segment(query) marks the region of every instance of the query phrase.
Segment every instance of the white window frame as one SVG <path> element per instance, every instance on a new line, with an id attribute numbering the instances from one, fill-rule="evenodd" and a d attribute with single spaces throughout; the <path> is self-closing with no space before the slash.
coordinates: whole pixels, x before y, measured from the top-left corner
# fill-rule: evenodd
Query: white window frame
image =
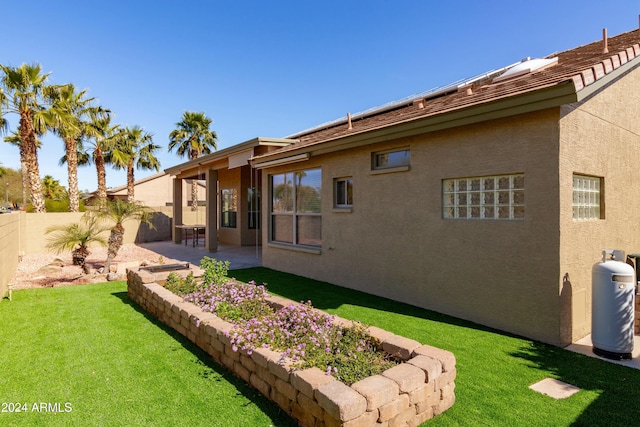
<path id="1" fill-rule="evenodd" d="M 603 199 L 603 189 L 604 179 L 600 177 L 574 173 L 573 175 L 572 208 L 572 215 L 574 220 L 599 220 L 604 218 Z"/>
<path id="2" fill-rule="evenodd" d="M 444 179 L 442 183 L 442 213 L 443 219 L 496 220 L 525 220 L 525 177 L 523 173 L 515 174 Z"/>

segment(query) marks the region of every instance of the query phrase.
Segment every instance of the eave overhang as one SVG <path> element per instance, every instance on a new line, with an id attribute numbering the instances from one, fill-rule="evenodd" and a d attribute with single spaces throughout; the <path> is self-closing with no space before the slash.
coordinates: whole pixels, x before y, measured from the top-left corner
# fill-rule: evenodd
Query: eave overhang
<path id="1" fill-rule="evenodd" d="M 199 176 L 202 168 L 227 159 L 233 155 L 253 148 L 259 146 L 264 146 L 285 147 L 299 141 L 294 139 L 280 138 L 272 138 L 258 137 L 226 148 L 172 167 L 163 170 L 168 174 L 174 176 L 179 176 L 183 175 L 183 178 L 193 177 Z"/>

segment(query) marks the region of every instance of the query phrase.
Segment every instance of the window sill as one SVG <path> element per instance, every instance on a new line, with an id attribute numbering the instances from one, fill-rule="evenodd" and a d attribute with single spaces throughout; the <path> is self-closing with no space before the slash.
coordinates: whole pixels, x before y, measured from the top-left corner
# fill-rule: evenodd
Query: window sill
<path id="1" fill-rule="evenodd" d="M 381 169 L 371 170 L 371 175 L 377 175 L 390 173 L 401 172 L 409 171 L 410 170 L 410 166 L 398 166 L 400 167 L 396 167 Z"/>
<path id="2" fill-rule="evenodd" d="M 352 207 L 334 207 L 333 209 L 333 213 L 352 213 L 353 209 Z"/>
<path id="3" fill-rule="evenodd" d="M 267 246 L 273 248 L 289 250 L 297 252 L 301 252 L 306 253 L 320 255 L 322 252 L 321 248 L 312 247 L 308 246 L 303 246 L 284 243 L 274 242 L 268 242 Z"/>

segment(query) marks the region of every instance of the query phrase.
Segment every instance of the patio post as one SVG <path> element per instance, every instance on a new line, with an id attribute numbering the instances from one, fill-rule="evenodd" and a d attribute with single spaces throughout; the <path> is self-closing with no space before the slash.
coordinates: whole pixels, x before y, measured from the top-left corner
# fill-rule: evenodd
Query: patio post
<path id="1" fill-rule="evenodd" d="M 174 243 L 179 244 L 182 242 L 182 230 L 175 226 L 183 224 L 183 217 L 182 213 L 183 209 L 182 203 L 183 197 L 182 193 L 183 183 L 183 179 L 175 177 L 173 181 L 173 203 L 172 207 L 173 213 L 172 239 Z"/>

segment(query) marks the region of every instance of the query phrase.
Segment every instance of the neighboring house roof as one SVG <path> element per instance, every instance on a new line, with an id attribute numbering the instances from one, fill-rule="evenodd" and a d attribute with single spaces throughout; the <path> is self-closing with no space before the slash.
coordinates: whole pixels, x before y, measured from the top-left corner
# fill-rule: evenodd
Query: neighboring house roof
<path id="1" fill-rule="evenodd" d="M 127 195 L 127 184 L 125 184 L 120 186 L 107 189 L 107 195 L 113 195 L 111 196 L 120 195 Z M 134 186 L 163 177 L 168 174 L 165 172 L 162 172 L 134 181 Z M 97 191 L 95 192 L 97 196 Z"/>
<path id="2" fill-rule="evenodd" d="M 375 142 L 437 130 L 561 105 L 582 100 L 634 68 L 640 65 L 640 29 L 607 38 L 605 29 L 602 40 L 562 52 L 553 54 L 543 59 L 529 60 L 430 92 L 406 98 L 400 101 L 332 122 L 289 136 L 297 142 L 278 150 L 252 158 L 252 164 L 259 167 L 280 160 L 304 160 L 303 154 L 309 155 L 313 151 L 326 152 L 340 149 L 345 144 L 355 145 Z"/>

